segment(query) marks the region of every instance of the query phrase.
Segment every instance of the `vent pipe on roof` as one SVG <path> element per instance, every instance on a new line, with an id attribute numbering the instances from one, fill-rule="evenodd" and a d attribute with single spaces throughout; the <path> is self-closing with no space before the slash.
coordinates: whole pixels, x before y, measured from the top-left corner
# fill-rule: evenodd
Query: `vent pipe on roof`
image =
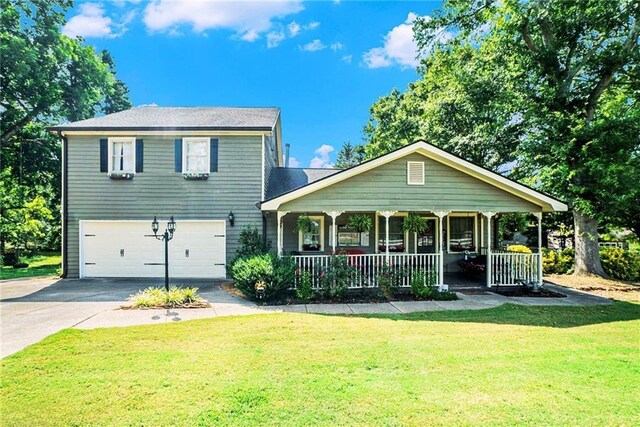
<path id="1" fill-rule="evenodd" d="M 284 165 L 287 169 L 289 166 L 290 148 L 290 144 L 286 143 L 288 144 L 285 144 L 285 156 Z"/>

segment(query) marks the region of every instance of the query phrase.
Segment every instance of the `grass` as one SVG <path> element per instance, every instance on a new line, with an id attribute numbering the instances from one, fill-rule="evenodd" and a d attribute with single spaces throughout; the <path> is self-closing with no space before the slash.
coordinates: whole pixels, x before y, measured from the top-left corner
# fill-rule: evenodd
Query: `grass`
<path id="1" fill-rule="evenodd" d="M 272 314 L 230 317 L 160 325 L 88 330 L 64 330 L 2 361 L 0 399 L 4 426 L 25 425 L 376 425 L 639 425 L 640 343 L 640 305 L 618 302 L 609 305 L 584 307 L 541 307 L 508 305 L 486 310 L 367 316 L 329 316 L 298 314 Z"/>
<path id="2" fill-rule="evenodd" d="M 47 276 L 57 276 L 61 263 L 61 256 L 59 252 L 46 252 L 27 257 L 22 257 L 20 261 L 28 263 L 29 267 L 21 269 L 15 269 L 11 266 L 2 266 L 0 269 L 0 279 L 11 279 L 28 277 Z"/>

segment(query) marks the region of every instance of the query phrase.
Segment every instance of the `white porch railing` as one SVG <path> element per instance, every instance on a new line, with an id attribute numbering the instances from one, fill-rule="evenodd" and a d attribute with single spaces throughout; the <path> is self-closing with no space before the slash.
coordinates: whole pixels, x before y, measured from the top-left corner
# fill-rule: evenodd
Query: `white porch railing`
<path id="1" fill-rule="evenodd" d="M 535 282 L 539 281 L 539 261 L 540 253 L 533 253 L 529 254 L 525 253 L 492 252 L 490 256 L 492 268 L 491 273 L 491 285 L 520 285 L 524 282 Z"/>
<path id="2" fill-rule="evenodd" d="M 376 278 L 383 273 L 387 260 L 386 254 L 348 254 L 338 256 L 345 257 L 350 268 L 349 289 L 376 287 Z M 388 254 L 388 266 L 393 269 L 400 269 L 402 273 L 401 287 L 409 287 L 412 276 L 420 272 L 424 273 L 428 278 L 432 277 L 436 285 L 440 285 L 438 279 L 439 254 Z M 298 269 L 297 276 L 298 282 L 303 272 L 311 273 L 312 286 L 316 289 L 322 287 L 322 276 L 330 269 L 331 255 L 295 255 L 294 258 Z"/>

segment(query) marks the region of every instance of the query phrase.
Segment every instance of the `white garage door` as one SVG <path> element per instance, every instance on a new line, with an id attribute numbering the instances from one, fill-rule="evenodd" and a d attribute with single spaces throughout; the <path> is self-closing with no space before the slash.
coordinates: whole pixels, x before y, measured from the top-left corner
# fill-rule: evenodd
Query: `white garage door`
<path id="1" fill-rule="evenodd" d="M 80 263 L 81 277 L 164 277 L 164 243 L 153 236 L 151 229 L 151 221 L 80 221 L 81 250 Z M 225 247 L 225 221 L 178 221 L 173 239 L 169 243 L 169 276 L 179 278 L 222 278 L 226 276 L 225 265 L 226 260 Z M 159 232 L 164 232 L 167 222 L 161 222 Z"/>

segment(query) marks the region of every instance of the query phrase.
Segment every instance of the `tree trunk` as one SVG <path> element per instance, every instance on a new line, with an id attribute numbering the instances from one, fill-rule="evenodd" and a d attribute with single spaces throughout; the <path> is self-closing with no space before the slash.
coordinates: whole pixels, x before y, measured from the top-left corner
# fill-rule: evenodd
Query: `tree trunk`
<path id="1" fill-rule="evenodd" d="M 593 218 L 587 217 L 576 211 L 572 212 L 574 217 L 575 239 L 575 266 L 574 275 L 597 275 L 603 277 L 608 277 L 604 271 L 601 264 L 599 253 L 597 226 L 597 221 Z"/>

